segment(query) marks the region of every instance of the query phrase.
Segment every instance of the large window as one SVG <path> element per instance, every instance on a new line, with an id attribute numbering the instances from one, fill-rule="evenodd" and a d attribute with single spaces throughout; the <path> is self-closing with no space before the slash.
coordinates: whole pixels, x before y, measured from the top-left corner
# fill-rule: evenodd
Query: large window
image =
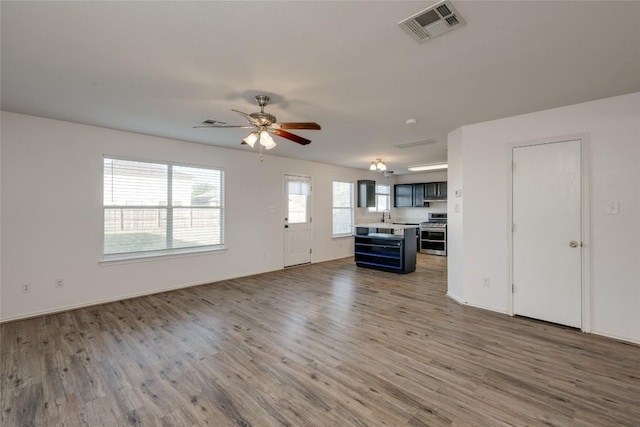
<path id="1" fill-rule="evenodd" d="M 353 223 L 353 183 L 349 182 L 343 182 L 333 181 L 333 237 L 346 236 L 352 235 Z"/>
<path id="2" fill-rule="evenodd" d="M 104 158 L 104 186 L 103 190 L 104 218 L 104 241 L 103 252 L 105 259 L 187 252 L 196 250 L 221 248 L 224 242 L 224 171 L 220 169 L 177 165 L 166 163 L 155 163 L 109 158 Z"/>
<path id="3" fill-rule="evenodd" d="M 390 185 L 375 185 L 375 194 L 376 206 L 368 208 L 368 212 L 382 212 L 391 208 L 390 201 Z"/>

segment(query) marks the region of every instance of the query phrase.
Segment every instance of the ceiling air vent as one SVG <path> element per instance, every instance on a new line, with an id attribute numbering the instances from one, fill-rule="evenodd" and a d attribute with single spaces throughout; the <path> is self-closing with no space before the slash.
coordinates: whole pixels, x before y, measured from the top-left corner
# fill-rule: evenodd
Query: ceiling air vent
<path id="1" fill-rule="evenodd" d="M 398 25 L 401 27 L 415 39 L 419 42 L 423 42 L 457 28 L 466 23 L 449 0 L 445 0 L 437 3 L 428 8 L 417 13 L 399 22 Z"/>

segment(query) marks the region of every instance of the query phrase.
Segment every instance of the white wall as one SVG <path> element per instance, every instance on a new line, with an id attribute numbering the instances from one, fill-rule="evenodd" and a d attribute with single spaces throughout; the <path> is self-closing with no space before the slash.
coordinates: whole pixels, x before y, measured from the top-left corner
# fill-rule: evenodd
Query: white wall
<path id="1" fill-rule="evenodd" d="M 255 152 L 227 149 L 11 113 L 2 112 L 1 203 L 1 242 L 2 266 L 0 288 L 0 320 L 7 320 L 186 286 L 281 269 L 283 265 L 283 173 L 296 173 L 311 176 L 313 181 L 313 263 L 353 255 L 352 238 L 332 239 L 332 180 L 356 181 L 367 175 L 365 171 L 265 155 L 262 164 Z M 101 265 L 102 245 L 102 164 L 103 155 L 223 167 L 226 171 L 226 252 L 170 257 L 129 263 Z M 30 283 L 33 291 L 23 295 L 19 289 L 22 283 Z M 64 288 L 56 289 L 53 282 L 58 278 L 64 278 Z M 268 212 L 274 206 L 276 213 Z"/>
<path id="2" fill-rule="evenodd" d="M 464 191 L 460 197 L 456 197 L 456 190 L 462 191 L 462 176 L 463 166 L 462 143 L 462 129 L 460 128 L 450 133 L 448 137 L 448 162 L 449 166 L 447 179 L 448 183 L 448 199 L 447 208 L 448 212 L 447 221 L 447 244 L 448 278 L 448 295 L 459 302 L 464 302 L 463 271 L 460 267 L 464 265 L 463 252 L 463 207 Z"/>
<path id="3" fill-rule="evenodd" d="M 591 332 L 640 343 L 640 220 L 640 92 L 606 99 L 466 126 L 450 134 L 449 156 L 457 152 L 458 161 L 450 161 L 449 178 L 462 176 L 460 185 L 463 189 L 464 207 L 463 233 L 459 241 L 451 244 L 449 284 L 450 292 L 472 305 L 502 312 L 507 312 L 509 300 L 508 269 L 508 217 L 507 194 L 509 157 L 507 147 L 509 143 L 588 132 L 590 140 L 590 178 Z M 606 201 L 620 201 L 620 215 L 606 215 Z M 483 287 L 483 278 L 491 278 L 491 287 Z M 453 269 L 459 270 L 456 274 L 450 274 Z"/>

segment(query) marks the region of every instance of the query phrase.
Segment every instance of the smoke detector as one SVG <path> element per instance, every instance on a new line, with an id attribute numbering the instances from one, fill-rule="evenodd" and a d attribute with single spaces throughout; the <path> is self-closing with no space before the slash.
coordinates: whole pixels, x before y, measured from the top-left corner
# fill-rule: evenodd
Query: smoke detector
<path id="1" fill-rule="evenodd" d="M 443 0 L 399 22 L 398 25 L 417 41 L 421 43 L 457 28 L 465 24 L 464 20 L 456 10 L 450 0 Z"/>
<path id="2" fill-rule="evenodd" d="M 393 176 L 394 171 L 391 171 L 387 170 L 383 172 L 384 177 L 389 178 L 392 174 Z"/>

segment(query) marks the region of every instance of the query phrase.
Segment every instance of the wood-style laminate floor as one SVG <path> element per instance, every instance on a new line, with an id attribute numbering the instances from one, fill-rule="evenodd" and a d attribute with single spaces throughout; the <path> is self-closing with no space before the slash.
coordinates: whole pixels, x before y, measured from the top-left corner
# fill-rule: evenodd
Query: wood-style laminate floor
<path id="1" fill-rule="evenodd" d="M 1 325 L 1 426 L 373 426 L 494 426 L 498 425 L 533 426 L 640 426 L 640 347 L 536 321 L 506 316 L 459 305 L 446 297 L 446 258 L 419 255 L 417 272 L 405 276 L 358 268 L 347 259 L 232 280 Z"/>

